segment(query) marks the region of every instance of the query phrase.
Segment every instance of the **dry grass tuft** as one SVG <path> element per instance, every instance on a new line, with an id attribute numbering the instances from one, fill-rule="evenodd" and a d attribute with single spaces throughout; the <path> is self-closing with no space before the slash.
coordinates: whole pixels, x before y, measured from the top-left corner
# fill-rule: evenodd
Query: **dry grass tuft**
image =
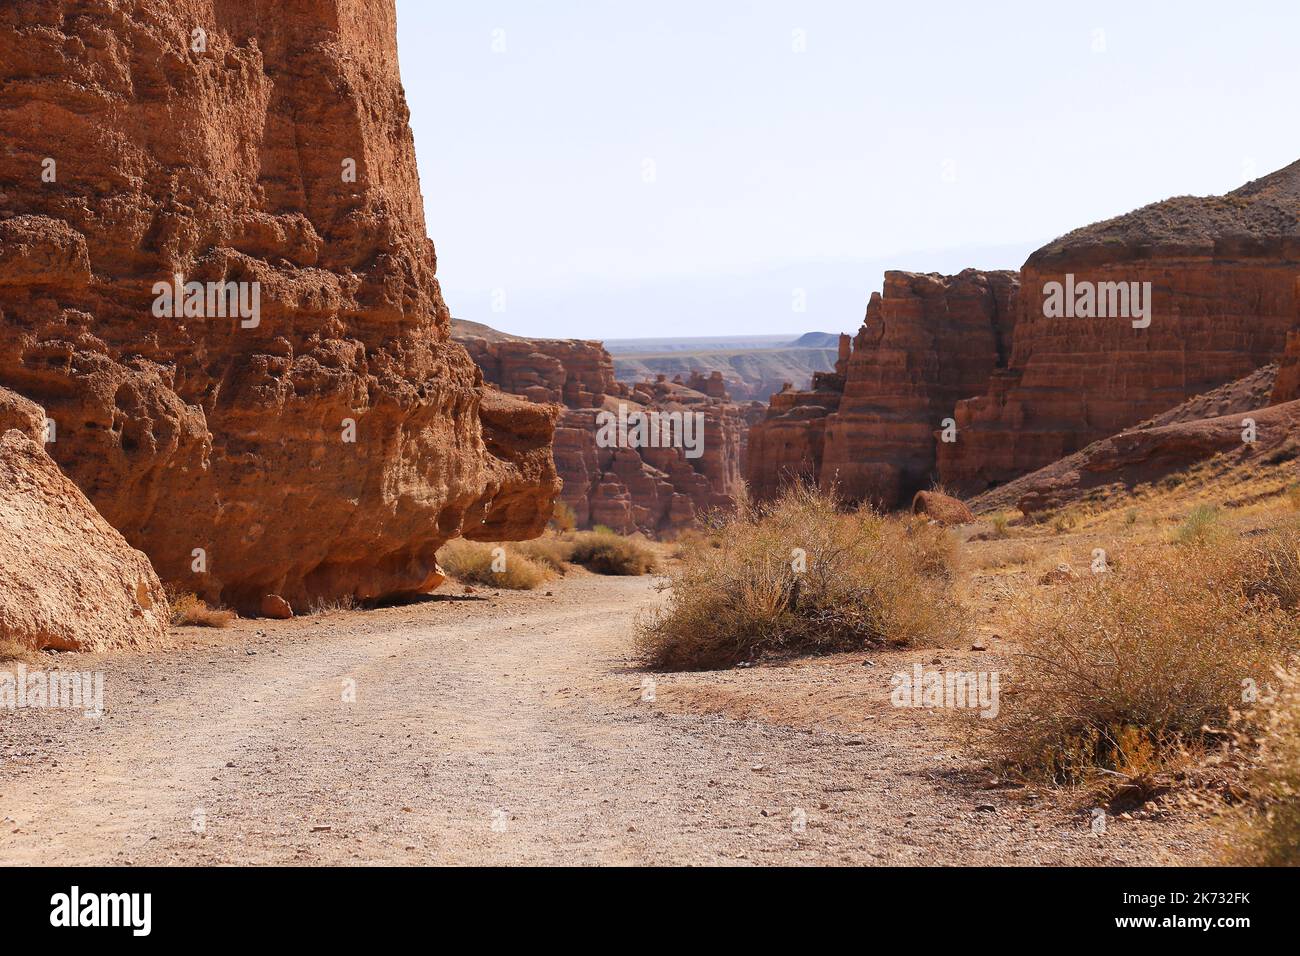
<path id="1" fill-rule="evenodd" d="M 573 546 L 571 542 L 549 533 L 542 537 L 528 541 L 512 543 L 507 550 L 525 557 L 531 561 L 563 576 L 568 570 L 572 556 Z"/>
<path id="2" fill-rule="evenodd" d="M 1004 763 L 1028 776 L 1069 784 L 1095 782 L 1099 774 L 1117 774 L 1133 781 L 1179 761 L 1203 743 L 1206 727 L 1222 727 L 1242 700 L 1243 681 L 1261 683 L 1300 646 L 1300 619 L 1295 614 L 1300 556 L 1295 551 L 1300 532 L 1286 528 L 1245 542 L 1199 531 L 1176 539 L 1187 543 L 1157 548 L 1103 574 L 1091 575 L 1053 591 L 1025 594 L 1013 605 L 1012 634 L 1022 649 L 1015 687 L 993 728 L 996 751 Z"/>
<path id="3" fill-rule="evenodd" d="M 795 486 L 774 503 L 760 506 L 742 505 L 734 515 L 719 519 L 714 538 L 719 547 L 691 547 L 681 551 L 681 566 L 670 574 L 671 596 L 666 606 L 638 621 L 637 651 L 652 666 L 664 669 L 706 669 L 724 667 L 770 654 L 837 651 L 878 644 L 931 644 L 963 636 L 966 630 L 965 612 L 954 592 L 954 539 L 943 529 L 923 521 L 886 519 L 868 510 L 842 514 L 833 495 L 810 486 Z"/>
<path id="4" fill-rule="evenodd" d="M 555 574 L 552 570 L 527 555 L 515 545 L 494 545 L 469 541 L 464 539 L 455 539 L 443 545 L 438 554 L 439 564 L 452 576 L 460 582 L 512 590 L 532 590 L 552 579 Z"/>
<path id="5" fill-rule="evenodd" d="M 1219 508 L 1211 505 L 1199 505 L 1179 525 L 1173 534 L 1174 542 L 1181 545 L 1198 545 L 1219 543 L 1227 534 L 1221 520 L 1222 514 Z"/>
<path id="6" fill-rule="evenodd" d="M 655 550 L 639 537 L 625 537 L 605 529 L 578 533 L 573 538 L 569 560 L 581 565 L 598 574 L 622 576 L 636 576 L 655 572 L 658 560 Z"/>
<path id="7" fill-rule="evenodd" d="M 0 639 L 0 662 L 30 662 L 38 656 L 39 652 L 32 648 L 11 639 Z"/>
<path id="8" fill-rule="evenodd" d="M 187 626 L 221 628 L 228 626 L 238 618 L 234 611 L 222 608 L 214 608 L 192 593 L 178 592 L 168 594 L 171 611 L 171 626 Z"/>
<path id="9" fill-rule="evenodd" d="M 1282 688 L 1269 699 L 1265 701 L 1248 734 L 1249 745 L 1254 754 L 1255 766 L 1250 782 L 1256 801 L 1240 817 L 1240 834 L 1231 863 L 1258 866 L 1300 866 L 1300 672 L 1281 670 L 1276 674 Z"/>

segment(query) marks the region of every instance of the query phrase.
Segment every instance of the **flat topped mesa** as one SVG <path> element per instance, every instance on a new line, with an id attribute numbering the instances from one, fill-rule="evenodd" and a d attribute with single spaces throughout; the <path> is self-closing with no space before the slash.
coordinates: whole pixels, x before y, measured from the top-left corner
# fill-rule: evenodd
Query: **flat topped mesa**
<path id="1" fill-rule="evenodd" d="M 1006 373 L 994 376 L 988 388 L 959 404 L 955 414 L 959 439 L 939 448 L 939 474 L 946 487 L 968 494 L 991 488 L 1057 460 L 1281 358 L 1300 314 L 1300 162 L 1219 197 L 1176 197 L 1067 234 L 1031 255 L 1023 268 L 1012 349 Z M 1117 315 L 1099 305 L 1118 288 L 1151 290 L 1142 315 Z M 1063 317 L 1050 307 L 1051 296 L 1061 287 L 1076 290 L 1079 305 L 1092 295 L 1096 303 Z"/>

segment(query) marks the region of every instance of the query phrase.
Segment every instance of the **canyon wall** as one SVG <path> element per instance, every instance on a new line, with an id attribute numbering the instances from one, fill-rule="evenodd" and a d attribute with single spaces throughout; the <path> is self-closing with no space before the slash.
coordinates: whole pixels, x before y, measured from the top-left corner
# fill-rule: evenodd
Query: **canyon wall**
<path id="1" fill-rule="evenodd" d="M 2 385 L 44 406 L 55 427 L 48 451 L 105 518 L 152 561 L 162 579 L 211 600 L 254 611 L 268 592 L 283 595 L 297 608 L 346 596 L 365 599 L 422 592 L 438 581 L 435 550 L 457 534 L 490 541 L 533 536 L 545 526 L 558 485 L 550 452 L 556 410 L 485 389 L 481 372 L 449 335 L 449 316 L 437 285 L 435 253 L 426 233 L 408 113 L 398 73 L 393 0 L 137 0 L 131 4 L 17 0 L 0 7 L 0 373 Z M 251 309 L 233 315 L 191 296 L 185 307 L 168 308 L 161 295 L 177 274 L 186 282 L 237 283 Z"/>
<path id="2" fill-rule="evenodd" d="M 1296 326 L 1300 257 L 1300 167 L 1300 162 L 1222 197 L 1172 199 L 1072 233 L 1033 253 L 1022 270 L 1022 291 L 1016 307 L 1014 342 L 1008 368 L 994 375 L 988 389 L 957 406 L 958 441 L 939 446 L 939 473 L 944 485 L 964 495 L 980 492 L 1050 463 L 1283 357 L 1289 332 Z M 1046 318 L 1044 312 L 1046 283 L 1067 281 L 1069 275 L 1074 283 L 1151 283 L 1152 307 L 1149 327 L 1138 328 L 1127 318 Z M 1284 389 L 1293 376 L 1289 370 L 1279 377 Z"/>
<path id="3" fill-rule="evenodd" d="M 746 433 L 754 408 L 741 408 L 730 401 L 720 372 L 669 381 L 666 376 L 631 385 L 615 381 L 611 356 L 598 341 L 524 339 L 487 330 L 491 337 L 476 333 L 467 322 L 457 337 L 494 385 L 535 401 L 562 404 L 554 442 L 555 466 L 564 483 L 559 499 L 573 510 L 580 529 L 602 524 L 622 533 L 638 531 L 653 536 L 669 536 L 694 525 L 711 510 L 731 508 L 741 483 Z M 702 455 L 692 459 L 683 448 L 601 446 L 598 437 L 602 413 L 618 416 L 621 405 L 629 415 L 640 412 L 698 414 L 703 416 Z"/>
<path id="4" fill-rule="evenodd" d="M 937 434 L 962 398 L 979 393 L 1007 360 L 1015 320 L 1014 305 L 1018 285 L 1016 273 L 968 270 L 956 276 L 886 272 L 883 291 L 872 295 L 862 328 L 851 342 L 843 335 L 835 372 L 816 375 L 809 391 L 786 390 L 773 396 L 767 418 L 751 430 L 748 474 L 751 490 L 759 498 L 771 497 L 791 478 L 811 479 L 853 501 L 866 501 L 888 509 L 909 502 L 915 492 L 929 486 L 935 473 Z"/>

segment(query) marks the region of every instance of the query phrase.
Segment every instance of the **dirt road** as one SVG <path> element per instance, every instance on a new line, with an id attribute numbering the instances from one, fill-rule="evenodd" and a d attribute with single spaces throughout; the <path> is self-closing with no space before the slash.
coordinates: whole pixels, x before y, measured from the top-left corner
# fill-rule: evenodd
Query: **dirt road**
<path id="1" fill-rule="evenodd" d="M 648 578 L 611 579 L 575 572 L 545 593 L 451 596 L 411 606 L 335 613 L 281 623 L 244 621 L 230 631 L 178 631 L 176 648 L 147 654 L 45 656 L 26 666 L 105 672 L 107 712 L 98 720 L 65 711 L 0 711 L 0 864 L 362 864 L 805 864 L 822 863 L 993 864 L 1188 862 L 1201 853 L 1196 831 L 1172 820 L 1113 821 L 1101 836 L 1091 830 L 1086 812 L 992 779 L 947 722 L 932 714 L 889 707 L 889 675 L 935 654 L 859 654 L 717 674 L 656 676 L 652 694 L 629 658 L 632 614 L 659 599 Z"/>

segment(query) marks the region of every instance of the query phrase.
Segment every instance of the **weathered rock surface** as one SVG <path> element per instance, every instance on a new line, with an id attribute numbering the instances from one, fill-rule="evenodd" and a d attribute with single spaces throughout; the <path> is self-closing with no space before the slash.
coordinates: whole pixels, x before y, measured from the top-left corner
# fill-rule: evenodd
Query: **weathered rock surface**
<path id="1" fill-rule="evenodd" d="M 751 430 L 748 473 L 751 490 L 759 498 L 772 496 L 790 478 L 812 479 L 852 501 L 868 501 L 887 509 L 906 504 L 918 489 L 928 485 L 935 472 L 938 433 L 961 399 L 984 389 L 995 371 L 1005 365 L 1014 324 L 1016 273 L 968 270 L 956 276 L 886 272 L 883 293 L 872 294 L 863 327 L 851 342 L 843 335 L 835 372 L 817 374 L 809 391 L 786 390 L 773 396 L 766 420 Z"/>
<path id="2" fill-rule="evenodd" d="M 974 521 L 974 515 L 968 506 L 960 500 L 938 492 L 921 491 L 915 494 L 912 504 L 912 514 L 926 517 L 944 526 L 957 526 Z"/>
<path id="3" fill-rule="evenodd" d="M 1016 273 L 968 270 L 956 276 L 923 275 L 901 272 L 886 272 L 883 294 L 873 294 L 846 369 L 843 397 L 836 412 L 828 418 L 820 480 L 824 488 L 833 485 L 850 501 L 869 501 L 888 509 L 906 503 L 917 489 L 928 485 L 935 471 L 937 434 L 960 400 L 984 389 L 995 370 L 1005 366 L 1014 325 L 1013 304 L 1018 286 Z"/>
<path id="4" fill-rule="evenodd" d="M 43 415 L 31 429 L 9 428 L 11 410 L 19 405 L 12 394 L 0 388 L 0 640 L 33 649 L 96 651 L 153 645 L 164 639 L 170 615 L 164 590 L 146 556 L 132 548 L 61 471 L 30 433 L 43 425 Z"/>
<path id="5" fill-rule="evenodd" d="M 1140 484 L 1151 483 L 1218 455 L 1225 455 L 1225 464 L 1239 464 L 1251 461 L 1289 460 L 1297 455 L 1300 420 L 1300 401 L 1262 407 L 1248 402 L 1270 370 L 1266 368 L 1242 381 L 1215 391 L 1211 396 L 1237 395 L 1237 403 L 1216 417 L 1200 418 L 1197 413 L 1215 398 L 1202 396 L 1138 426 L 1090 445 L 1076 453 L 979 496 L 969 503 L 975 512 L 984 513 L 1016 507 L 1026 515 L 1065 506 L 1093 494 L 1129 491 Z"/>
<path id="6" fill-rule="evenodd" d="M 550 452 L 555 410 L 497 394 L 487 398 L 479 370 L 449 335 L 449 317 L 435 277 L 436 259 L 426 233 L 408 115 L 398 75 L 393 1 L 141 0 L 128 5 L 18 0 L 0 11 L 0 383 L 43 405 L 57 426 L 50 452 L 108 521 L 151 558 L 161 577 L 206 598 L 256 612 L 264 595 L 276 593 L 301 610 L 315 601 L 421 593 L 440 579 L 434 553 L 456 534 L 487 540 L 526 538 L 542 530 L 558 487 Z M 158 314 L 156 285 L 178 274 L 191 281 L 259 284 L 260 316 L 226 318 Z"/>
<path id="7" fill-rule="evenodd" d="M 944 485 L 962 494 L 975 493 L 1033 471 L 1218 386 L 1280 359 L 1298 316 L 1300 256 L 1300 162 L 1222 197 L 1171 199 L 1066 235 L 1033 254 L 1024 266 L 1009 368 L 994 375 L 987 392 L 957 406 L 958 442 L 939 447 L 939 472 Z M 1065 282 L 1068 274 L 1077 282 L 1152 282 L 1153 306 L 1149 328 L 1135 328 L 1128 318 L 1046 318 L 1043 295 L 1047 282 Z"/>
<path id="8" fill-rule="evenodd" d="M 631 385 L 615 381 L 611 356 L 598 341 L 526 339 L 468 323 L 458 323 L 454 333 L 482 368 L 486 379 L 504 390 L 521 394 L 535 401 L 561 403 L 564 407 L 555 432 L 554 455 L 556 468 L 564 483 L 560 498 L 574 512 L 580 529 L 602 524 L 622 533 L 638 532 L 665 537 L 695 524 L 708 511 L 732 507 L 740 485 L 748 414 L 729 401 L 721 373 L 691 375 L 689 382 L 657 376 L 655 380 Z M 702 456 L 691 459 L 683 448 L 600 447 L 597 438 L 601 413 L 618 414 L 621 405 L 629 416 L 642 412 L 700 414 L 704 416 Z"/>

